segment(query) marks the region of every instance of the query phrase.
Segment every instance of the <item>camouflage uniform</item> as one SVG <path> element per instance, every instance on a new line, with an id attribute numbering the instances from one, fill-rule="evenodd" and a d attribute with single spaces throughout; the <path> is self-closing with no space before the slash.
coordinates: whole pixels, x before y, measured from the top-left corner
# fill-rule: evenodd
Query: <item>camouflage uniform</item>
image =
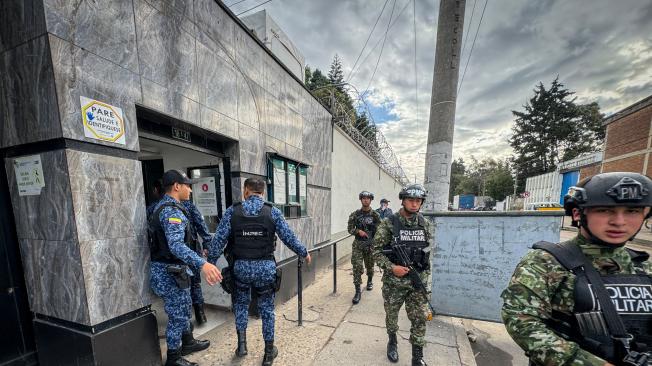
<path id="1" fill-rule="evenodd" d="M 166 269 L 168 265 L 165 263 L 152 261 L 150 269 L 150 284 L 153 292 L 164 300 L 164 308 L 168 316 L 168 322 L 166 332 L 166 338 L 168 349 L 179 349 L 181 345 L 181 339 L 182 333 L 190 331 L 190 313 L 191 301 L 189 289 L 180 289 L 173 277 Z M 162 209 L 159 215 L 159 219 L 165 234 L 170 252 L 176 257 L 190 266 L 200 268 L 207 262 L 184 243 L 185 230 L 188 220 L 179 208 L 170 206 Z M 176 203 L 175 199 L 166 194 L 154 207 L 154 212 L 162 205 L 169 202 Z"/>
<path id="2" fill-rule="evenodd" d="M 425 343 L 426 321 L 428 312 L 426 299 L 423 294 L 414 288 L 408 275 L 400 278 L 395 276 L 391 269 L 392 263 L 383 252 L 383 246 L 388 245 L 393 240 L 392 225 L 391 220 L 382 220 L 375 234 L 373 254 L 377 264 L 383 271 L 382 280 L 383 284 L 382 291 L 386 316 L 386 326 L 388 335 L 395 333 L 399 330 L 398 321 L 398 313 L 401 307 L 405 302 L 406 313 L 411 322 L 410 337 L 410 343 L 417 346 L 423 347 Z M 418 228 L 417 214 L 408 219 L 397 213 L 402 224 L 408 227 Z M 431 225 L 428 220 L 424 220 L 427 242 L 431 241 Z M 426 286 L 430 271 L 424 271 L 420 273 L 421 279 Z"/>
<path id="3" fill-rule="evenodd" d="M 543 250 L 532 250 L 522 258 L 513 275 L 508 286 L 501 295 L 504 301 L 502 316 L 507 330 L 516 343 L 522 348 L 533 363 L 539 365 L 564 365 L 585 366 L 590 365 L 603 366 L 606 361 L 580 348 L 578 344 L 567 340 L 558 335 L 545 324 L 546 319 L 551 318 L 553 310 L 571 315 L 574 307 L 574 291 L 575 275 L 561 266 L 551 254 Z M 623 246 L 610 248 L 589 243 L 583 236 L 579 235 L 570 243 L 578 245 L 600 274 L 636 274 L 631 258 Z M 641 264 L 647 273 L 652 273 L 652 263 L 646 261 Z"/>
<path id="4" fill-rule="evenodd" d="M 362 282 L 362 275 L 365 268 L 368 276 L 373 275 L 374 268 L 373 247 L 373 238 L 371 238 L 367 241 L 361 241 L 356 238 L 352 245 L 352 252 L 351 261 L 353 268 L 353 281 L 354 285 L 359 286 Z M 350 214 L 348 221 L 347 231 L 354 236 L 358 231 L 356 225 L 356 216 L 358 209 Z M 379 214 L 370 208 L 370 213 L 373 217 L 373 221 L 376 226 L 380 224 L 381 220 Z"/>

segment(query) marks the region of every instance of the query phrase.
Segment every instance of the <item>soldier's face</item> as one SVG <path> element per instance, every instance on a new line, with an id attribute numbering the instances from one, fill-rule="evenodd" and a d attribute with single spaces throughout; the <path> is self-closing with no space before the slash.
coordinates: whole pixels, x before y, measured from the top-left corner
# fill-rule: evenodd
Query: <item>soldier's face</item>
<path id="1" fill-rule="evenodd" d="M 369 207 L 371 203 L 371 198 L 368 197 L 364 197 L 360 200 L 363 207 Z"/>
<path id="2" fill-rule="evenodd" d="M 419 211 L 422 203 L 422 199 L 418 198 L 412 198 L 408 197 L 408 198 L 403 199 L 402 204 L 403 206 L 408 212 L 415 213 Z"/>
<path id="3" fill-rule="evenodd" d="M 594 207 L 585 209 L 585 213 L 588 224 L 588 229 L 599 239 L 611 244 L 622 244 L 637 233 L 643 223 L 649 208 L 623 207 Z M 574 210 L 573 215 L 574 219 L 580 220 L 579 210 Z"/>
<path id="4" fill-rule="evenodd" d="M 192 189 L 190 185 L 188 184 L 176 184 L 178 185 L 179 199 L 182 201 L 189 200 L 190 198 L 190 194 L 192 193 Z"/>

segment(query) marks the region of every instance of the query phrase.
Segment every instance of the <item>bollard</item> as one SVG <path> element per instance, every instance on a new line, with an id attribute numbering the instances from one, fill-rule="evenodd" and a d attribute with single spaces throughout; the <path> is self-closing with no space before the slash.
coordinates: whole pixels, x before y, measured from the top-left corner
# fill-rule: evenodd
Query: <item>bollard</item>
<path id="1" fill-rule="evenodd" d="M 337 243 L 336 241 L 333 245 L 333 293 L 335 294 L 337 291 Z"/>
<path id="2" fill-rule="evenodd" d="M 298 258 L 297 267 L 297 274 L 298 292 L 297 297 L 298 295 L 298 325 L 302 327 L 302 265 L 303 259 L 299 257 L 296 258 Z"/>

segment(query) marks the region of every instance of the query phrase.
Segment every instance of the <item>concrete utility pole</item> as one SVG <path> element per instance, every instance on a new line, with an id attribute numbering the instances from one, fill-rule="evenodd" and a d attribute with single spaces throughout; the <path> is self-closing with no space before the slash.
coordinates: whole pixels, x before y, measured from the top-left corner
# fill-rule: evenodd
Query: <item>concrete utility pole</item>
<path id="1" fill-rule="evenodd" d="M 448 206 L 448 197 L 450 185 L 450 169 L 452 161 L 452 149 L 460 58 L 463 31 L 465 7 L 465 0 L 441 0 L 440 4 L 436 46 L 436 52 L 430 112 L 425 169 L 425 188 L 429 191 L 428 198 L 423 209 L 424 212 L 446 211 Z"/>

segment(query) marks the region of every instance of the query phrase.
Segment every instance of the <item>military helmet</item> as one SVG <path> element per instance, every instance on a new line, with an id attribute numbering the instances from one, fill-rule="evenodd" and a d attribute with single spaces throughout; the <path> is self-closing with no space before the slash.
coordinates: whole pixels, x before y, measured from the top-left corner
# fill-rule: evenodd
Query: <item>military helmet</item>
<path id="1" fill-rule="evenodd" d="M 406 198 L 421 198 L 425 202 L 427 196 L 427 192 L 423 185 L 419 184 L 410 184 L 401 189 L 399 193 L 399 199 L 402 200 Z"/>
<path id="2" fill-rule="evenodd" d="M 359 193 L 359 199 L 361 200 L 363 198 L 370 198 L 372 201 L 374 198 L 374 197 L 373 193 L 367 191 L 363 191 Z"/>
<path id="3" fill-rule="evenodd" d="M 581 181 L 577 185 L 570 188 L 567 195 L 564 198 L 564 208 L 567 215 L 572 215 L 572 208 L 601 207 L 626 206 L 629 207 L 652 207 L 652 180 L 647 176 L 641 174 L 628 172 L 613 172 L 599 174 Z"/>

